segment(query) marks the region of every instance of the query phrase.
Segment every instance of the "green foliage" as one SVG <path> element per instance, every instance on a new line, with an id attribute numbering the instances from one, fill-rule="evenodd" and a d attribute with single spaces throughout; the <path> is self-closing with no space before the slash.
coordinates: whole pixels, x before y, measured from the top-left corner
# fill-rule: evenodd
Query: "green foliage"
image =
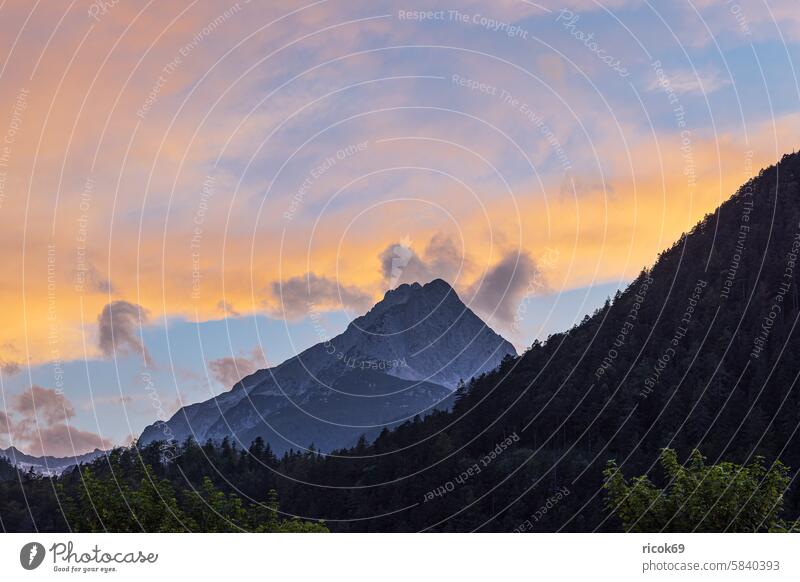
<path id="1" fill-rule="evenodd" d="M 183 532 L 190 531 L 213 532 L 328 532 L 323 524 L 280 518 L 277 493 L 270 489 L 265 503 L 246 503 L 237 494 L 223 492 L 206 475 L 196 487 L 185 481 L 182 488 L 158 473 L 165 473 L 166 465 L 160 465 L 158 470 L 143 462 L 135 448 L 116 450 L 106 458 L 62 478 L 56 485 L 55 491 L 63 509 L 66 523 L 74 532 Z"/>
<path id="2" fill-rule="evenodd" d="M 628 482 L 614 461 L 609 461 L 605 473 L 606 508 L 619 518 L 625 531 L 640 532 L 736 532 L 782 531 L 788 528 L 780 518 L 784 500 L 784 494 L 789 484 L 788 469 L 779 461 L 766 468 L 760 456 L 747 466 L 726 462 L 708 466 L 698 450 L 692 452 L 686 464 L 680 464 L 674 450 L 663 448 L 660 461 L 667 482 L 662 488 L 655 486 L 645 474 Z"/>

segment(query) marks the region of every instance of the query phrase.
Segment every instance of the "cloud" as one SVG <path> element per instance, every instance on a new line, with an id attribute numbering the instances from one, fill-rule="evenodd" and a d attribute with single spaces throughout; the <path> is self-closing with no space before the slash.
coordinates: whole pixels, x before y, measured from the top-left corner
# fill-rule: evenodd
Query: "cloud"
<path id="1" fill-rule="evenodd" d="M 496 320 L 504 324 L 514 323 L 516 311 L 526 295 L 542 286 L 542 274 L 533 258 L 526 252 L 513 251 L 508 253 L 481 278 L 476 281 L 464 291 L 471 307 L 479 311 L 488 318 Z"/>
<path id="2" fill-rule="evenodd" d="M 0 345 L 0 372 L 5 375 L 12 376 L 20 372 L 22 364 L 19 361 L 20 351 L 10 342 L 6 342 Z"/>
<path id="3" fill-rule="evenodd" d="M 332 275 L 337 246 L 349 217 L 382 197 L 430 196 L 452 213 L 463 230 L 467 256 L 482 263 L 489 247 L 482 238 L 484 216 L 459 187 L 441 188 L 426 174 L 418 186 L 406 177 L 385 189 L 376 175 L 363 182 L 366 193 L 330 206 L 320 223 L 321 236 L 306 257 L 309 221 L 294 220 L 284 256 L 277 256 L 288 203 L 307 172 L 303 154 L 323 159 L 347 143 L 370 139 L 369 150 L 337 165 L 309 191 L 304 208 L 314 212 L 339 185 L 365 170 L 420 166 L 444 169 L 477 189 L 495 227 L 513 232 L 522 225 L 530 250 L 551 244 L 572 255 L 559 266 L 565 288 L 632 275 L 682 232 L 686 222 L 699 219 L 739 185 L 743 155 L 725 143 L 754 151 L 754 168 L 795 146 L 799 124 L 764 118 L 757 108 L 763 92 L 746 90 L 747 134 L 734 124 L 701 147 L 714 155 L 697 168 L 707 173 L 695 196 L 685 195 L 684 160 L 662 146 L 675 141 L 668 126 L 653 135 L 633 97 L 600 84 L 599 91 L 584 91 L 567 59 L 604 66 L 585 46 L 552 24 L 560 8 L 603 11 L 610 3 L 579 0 L 541 2 L 556 11 L 550 15 L 520 0 L 466 0 L 459 8 L 541 32 L 566 53 L 561 57 L 471 25 L 421 26 L 391 18 L 360 22 L 318 34 L 282 51 L 234 84 L 256 60 L 308 32 L 383 11 L 363 2 L 314 5 L 257 35 L 228 56 L 225 51 L 288 9 L 280 3 L 244 6 L 209 35 L 170 75 L 143 121 L 135 113 L 183 46 L 224 10 L 214 3 L 199 3 L 165 29 L 163 25 L 183 10 L 185 2 L 164 3 L 159 10 L 133 11 L 132 3 L 116 3 L 98 25 L 82 11 L 70 12 L 45 52 L 39 30 L 54 30 L 63 13 L 39 10 L 27 28 L 25 3 L 7 3 L 0 25 L 4 39 L 23 29 L 0 90 L 7 117 L 20 108 L 22 125 L 13 147 L 13 165 L 38 168 L 31 206 L 5 204 L 2 247 L 25 251 L 7 253 L 8 271 L 22 273 L 21 260 L 46 265 L 48 242 L 69 250 L 86 233 L 86 254 L 122 291 L 142 285 L 136 302 L 172 317 L 211 319 L 220 317 L 217 297 L 248 310 L 252 288 L 267 289 L 276 280 L 308 271 Z M 384 75 L 388 63 L 398 76 L 417 76 L 422 69 L 461 73 L 509 91 L 532 104 L 566 148 L 577 171 L 592 173 L 595 150 L 603 160 L 617 158 L 616 170 L 604 176 L 616 184 L 616 201 L 597 196 L 563 202 L 552 197 L 553 145 L 512 106 L 442 81 L 399 78 L 341 92 L 306 110 L 264 144 L 273 127 L 325 92 Z M 366 227 L 380 233 L 372 238 L 360 233 L 345 241 L 338 281 L 376 292 L 385 282 L 373 261 L 388 243 L 408 234 L 420 243 L 417 260 L 430 233 L 450 223 L 421 220 L 415 211 L 377 214 Z M 1 293 L 4 311 L 0 342 L 27 338 L 25 356 L 9 354 L 10 361 L 42 363 L 52 358 L 45 318 L 29 315 L 48 313 L 47 269 L 36 269 L 22 278 L 8 278 Z M 77 293 L 68 268 L 58 271 L 59 351 L 63 360 L 84 358 L 83 313 L 97 315 L 110 300 L 100 293 Z M 351 57 L 312 71 L 307 68 L 333 57 L 385 45 L 388 37 L 398 46 L 429 44 L 430 37 L 446 35 L 446 44 L 482 50 L 491 44 L 505 60 L 536 63 L 546 79 L 564 80 L 551 95 L 529 77 L 472 51 L 409 49 Z M 761 1 L 737 2 L 757 39 L 800 38 L 800 15 L 796 0 L 774 0 L 767 11 Z M 371 115 L 330 130 L 309 143 L 268 197 L 262 194 L 290 150 L 334 121 L 362 111 L 366 102 L 377 110 L 418 104 L 444 105 L 487 120 L 486 132 L 464 118 L 413 109 Z M 225 153 L 203 228 L 202 298 L 188 302 L 195 267 L 185 253 L 204 181 L 221 154 Z M 682 18 L 671 26 L 695 22 L 707 44 L 713 38 L 704 26 L 735 31 L 721 39 L 723 58 L 742 56 L 727 49 L 734 43 L 750 44 L 729 4 L 702 0 L 700 8 L 706 20 Z M 519 197 L 523 219 L 516 223 L 504 185 L 488 180 L 486 166 L 418 140 L 378 143 L 378 139 L 401 135 L 432 136 L 469 147 L 494 164 Z M 632 44 L 613 19 L 583 19 L 615 52 Z M 515 156 L 529 151 L 545 184 L 532 184 Z M 266 210 L 259 214 L 258 269 L 252 266 L 253 210 L 263 197 Z M 174 204 L 143 194 L 137 176 L 152 170 L 149 192 L 174 192 Z M 692 134 L 697 158 L 702 134 L 711 135 L 709 116 L 697 116 Z M 640 58 L 631 58 L 631 71 L 645 88 L 653 72 Z M 58 221 L 52 222 L 57 192 L 90 193 L 58 207 Z M 302 71 L 307 72 L 251 112 L 256 100 Z M 6 191 L 26 190 L 26 171 L 9 174 Z M 672 37 L 653 35 L 654 52 L 669 56 Z M 787 74 L 788 63 L 775 62 L 769 78 Z M 53 223 L 55 230 L 24 231 L 30 223 Z M 681 90 L 697 91 L 696 81 L 677 78 Z M 77 50 L 91 26 L 91 50 Z M 651 21 L 632 13 L 631 30 Z M 712 55 L 697 52 L 700 63 L 718 62 Z M 611 222 L 610 238 L 596 232 Z M 714 96 L 731 100 L 733 91 L 720 91 Z M 509 156 L 514 139 L 520 142 L 520 151 Z M 133 72 L 131 57 L 144 57 Z M 601 92 L 610 108 L 598 106 Z"/>
<path id="4" fill-rule="evenodd" d="M 217 304 L 217 309 L 224 313 L 226 317 L 240 317 L 241 313 L 235 309 L 233 305 L 221 299 Z"/>
<path id="5" fill-rule="evenodd" d="M 401 284 L 417 282 L 423 284 L 437 278 L 442 278 L 454 284 L 459 273 L 467 264 L 463 252 L 459 250 L 451 239 L 441 234 L 436 234 L 429 241 L 421 258 L 412 248 L 413 242 L 407 235 L 399 242 L 390 244 L 379 254 L 380 270 L 386 286 L 393 288 Z"/>
<path id="6" fill-rule="evenodd" d="M 696 43 L 701 46 L 714 40 L 718 41 L 721 32 L 733 33 L 729 37 L 743 44 L 756 40 L 774 40 L 779 32 L 787 40 L 796 42 L 800 37 L 800 14 L 795 0 L 772 0 L 767 4 L 758 0 L 741 0 L 735 3 L 721 2 L 714 0 L 696 0 L 693 6 L 686 7 L 687 12 L 699 9 L 702 16 L 702 28 L 698 27 Z M 711 28 L 712 35 L 705 29 L 706 25 Z"/>
<path id="7" fill-rule="evenodd" d="M 18 362 L 5 360 L 0 360 L 0 370 L 3 374 L 11 376 L 17 374 L 21 370 L 21 366 Z"/>
<path id="8" fill-rule="evenodd" d="M 11 400 L 10 414 L 0 413 L 0 433 L 10 436 L 15 445 L 28 454 L 37 455 L 69 456 L 90 451 L 96 448 L 106 449 L 111 446 L 111 442 L 104 439 L 99 435 L 70 426 L 69 421 L 76 416 L 75 408 L 66 397 L 55 390 L 34 385 Z"/>
<path id="9" fill-rule="evenodd" d="M 267 304 L 267 309 L 274 315 L 281 317 L 296 318 L 306 316 L 312 311 L 329 310 L 338 309 L 344 307 L 360 312 L 364 311 L 372 305 L 372 297 L 355 286 L 342 284 L 332 279 L 311 273 L 301 276 L 293 277 L 283 281 L 276 281 L 271 284 L 271 293 L 274 300 L 274 304 Z"/>
<path id="10" fill-rule="evenodd" d="M 98 318 L 99 334 L 99 348 L 106 357 L 110 358 L 118 355 L 135 354 L 141 354 L 147 363 L 151 362 L 150 355 L 140 338 L 139 329 L 143 323 L 148 322 L 148 312 L 140 306 L 121 300 L 106 304 Z"/>
<path id="11" fill-rule="evenodd" d="M 9 416 L 4 412 L 0 411 L 0 435 L 6 435 L 10 434 L 11 430 L 11 422 Z"/>
<path id="12" fill-rule="evenodd" d="M 437 278 L 448 280 L 471 305 L 485 317 L 503 324 L 510 324 L 515 321 L 517 310 L 522 300 L 529 294 L 544 290 L 546 286 L 540 269 L 527 251 L 513 251 L 506 253 L 498 263 L 489 268 L 483 277 L 471 282 L 460 283 L 456 280 L 474 271 L 475 265 L 448 237 L 437 233 L 426 245 L 423 255 L 419 256 L 412 248 L 412 241 L 407 237 L 399 242 L 388 245 L 379 255 L 381 271 L 385 283 L 391 288 L 404 283 L 418 282 L 423 284 Z"/>
<path id="13" fill-rule="evenodd" d="M 93 264 L 87 263 L 83 268 L 73 270 L 73 278 L 74 284 L 77 289 L 98 293 L 112 294 L 117 291 L 112 284 L 107 278 L 103 277 Z"/>
<path id="14" fill-rule="evenodd" d="M 111 442 L 94 433 L 81 430 L 64 423 L 40 428 L 39 432 L 28 439 L 28 446 L 22 451 L 36 456 L 47 455 L 63 457 L 83 454 L 97 449 L 106 450 L 114 446 Z"/>
<path id="15" fill-rule="evenodd" d="M 112 395 L 110 396 L 96 396 L 89 400 L 84 401 L 80 406 L 81 409 L 89 411 L 93 410 L 100 406 L 129 406 L 133 404 L 135 399 L 132 395 Z"/>
<path id="16" fill-rule="evenodd" d="M 27 420 L 39 423 L 52 423 L 65 422 L 75 416 L 75 410 L 71 403 L 61 394 L 52 389 L 44 388 L 36 384 L 27 390 L 16 396 L 12 402 L 12 410 L 21 415 Z"/>
<path id="17" fill-rule="evenodd" d="M 710 69 L 703 71 L 688 70 L 666 71 L 664 78 L 653 78 L 646 88 L 652 92 L 657 92 L 672 89 L 679 95 L 689 95 L 698 96 L 709 95 L 732 84 L 731 80 L 725 77 L 718 71 L 714 69 Z"/>
<path id="18" fill-rule="evenodd" d="M 379 255 L 381 274 L 390 289 L 404 283 L 418 282 L 423 284 L 439 277 L 450 282 L 474 309 L 481 312 L 483 316 L 504 324 L 512 324 L 521 301 L 529 294 L 546 288 L 542 274 L 536 263 L 527 251 L 513 251 L 506 253 L 500 261 L 487 270 L 484 276 L 470 283 L 460 283 L 456 280 L 474 271 L 474 263 L 459 250 L 451 239 L 441 234 L 431 237 L 421 257 L 414 251 L 409 237 L 405 237 L 402 241 L 388 245 Z"/>
<path id="19" fill-rule="evenodd" d="M 224 386 L 231 387 L 243 378 L 267 366 L 266 360 L 261 349 L 255 346 L 250 357 L 245 356 L 227 357 L 211 360 L 208 364 L 208 368 L 214 378 Z"/>

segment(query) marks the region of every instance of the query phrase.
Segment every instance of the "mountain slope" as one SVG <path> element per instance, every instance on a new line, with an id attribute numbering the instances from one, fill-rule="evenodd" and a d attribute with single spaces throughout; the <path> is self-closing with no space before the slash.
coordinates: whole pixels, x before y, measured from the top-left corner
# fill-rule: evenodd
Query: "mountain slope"
<path id="1" fill-rule="evenodd" d="M 199 442 L 233 437 L 246 447 L 259 435 L 278 452 L 291 448 L 300 449 L 312 444 L 323 451 L 353 445 L 361 434 L 376 434 L 381 428 L 451 404 L 451 394 L 459 382 L 494 369 L 506 355 L 517 355 L 512 345 L 494 332 L 460 301 L 455 291 L 444 281 L 438 279 L 425 285 L 403 285 L 391 291 L 365 315 L 354 320 L 341 335 L 312 347 L 276 367 L 259 371 L 245 378 L 230 391 L 208 401 L 180 409 L 167 423 L 157 423 L 145 429 L 138 441 L 143 445 L 156 440 L 183 440 L 190 436 Z"/>
<path id="2" fill-rule="evenodd" d="M 0 458 L 6 459 L 10 464 L 19 468 L 25 471 L 32 468 L 34 472 L 45 475 L 56 475 L 60 474 L 69 468 L 80 464 L 89 463 L 106 454 L 106 452 L 99 449 L 83 454 L 70 457 L 61 457 L 45 456 L 39 457 L 25 454 L 15 447 L 12 446 L 6 449 L 0 449 Z"/>
<path id="3" fill-rule="evenodd" d="M 615 459 L 627 475 L 651 472 L 658 479 L 657 461 L 661 447 L 675 448 L 683 460 L 696 447 L 713 462 L 723 459 L 746 464 L 757 454 L 789 465 L 793 477 L 800 468 L 800 358 L 800 296 L 796 263 L 800 246 L 800 155 L 794 154 L 762 172 L 665 252 L 626 289 L 576 327 L 535 345 L 523 355 L 473 383 L 451 412 L 438 414 L 381 435 L 369 448 L 352 451 L 353 459 L 327 459 L 304 469 L 319 484 L 348 484 L 348 495 L 293 483 L 280 489 L 288 510 L 331 520 L 362 518 L 356 522 L 337 523 L 337 529 L 407 531 L 426 529 L 468 531 L 474 529 L 511 531 L 531 522 L 534 531 L 617 529 L 602 502 L 602 471 L 608 459 Z M 477 464 L 481 471 L 443 495 L 427 496 Z M 796 478 L 786 494 L 787 519 L 796 519 L 800 508 Z M 509 440 L 498 456 L 486 456 Z"/>

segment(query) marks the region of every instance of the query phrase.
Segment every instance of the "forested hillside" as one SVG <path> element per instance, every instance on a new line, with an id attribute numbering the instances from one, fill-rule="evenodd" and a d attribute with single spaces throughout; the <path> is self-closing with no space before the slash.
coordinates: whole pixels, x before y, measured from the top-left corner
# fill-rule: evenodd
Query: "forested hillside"
<path id="1" fill-rule="evenodd" d="M 797 430 L 800 425 L 798 302 L 796 263 L 800 242 L 800 155 L 793 154 L 755 177 L 666 251 L 627 288 L 576 327 L 552 336 L 459 390 L 453 410 L 410 421 L 352 449 L 325 456 L 312 452 L 290 453 L 278 459 L 258 440 L 245 452 L 225 442 L 220 446 L 185 443 L 171 462 L 163 463 L 157 442 L 141 450 L 144 460 L 175 487 L 200 487 L 206 477 L 220 490 L 240 496 L 245 503 L 269 501 L 269 490 L 276 489 L 282 512 L 322 521 L 333 531 L 514 531 L 617 531 L 625 524 L 605 503 L 603 471 L 611 459 L 625 475 L 648 474 L 655 483 L 665 484 L 669 477 L 659 466 L 663 448 L 673 449 L 683 463 L 696 448 L 712 463 L 724 461 L 750 466 L 758 455 L 768 467 L 778 459 L 788 468 L 782 516 L 793 521 L 800 511 L 796 474 L 800 464 Z M 22 497 L 15 482 L 5 483 L 0 509 L 5 528 L 31 528 L 30 519 L 8 523 L 9 503 L 21 514 Z M 64 488 L 73 502 L 81 502 L 78 472 L 53 483 Z M 55 518 L 39 517 L 36 528 L 58 527 Z M 109 462 L 98 459 L 91 470 L 101 474 Z M 122 456 L 134 463 L 138 452 L 129 450 Z M 50 487 L 48 479 L 36 483 L 40 493 Z M 53 497 L 48 508 L 56 514 Z"/>

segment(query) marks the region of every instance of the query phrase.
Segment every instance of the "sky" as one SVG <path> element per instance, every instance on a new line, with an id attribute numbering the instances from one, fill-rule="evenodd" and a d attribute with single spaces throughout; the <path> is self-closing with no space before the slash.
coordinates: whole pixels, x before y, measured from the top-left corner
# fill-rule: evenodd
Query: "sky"
<path id="1" fill-rule="evenodd" d="M 452 284 L 464 301 L 520 351 L 592 312 L 755 173 L 796 149 L 800 127 L 800 87 L 794 65 L 800 56 L 800 11 L 795 0 L 739 0 L 656 2 L 628 0 L 363 1 L 37 1 L 6 0 L 0 4 L 0 230 L 6 272 L 0 290 L 0 444 L 35 454 L 67 455 L 130 442 L 148 424 L 225 390 L 246 373 L 277 363 L 338 333 L 397 284 L 442 277 Z"/>

